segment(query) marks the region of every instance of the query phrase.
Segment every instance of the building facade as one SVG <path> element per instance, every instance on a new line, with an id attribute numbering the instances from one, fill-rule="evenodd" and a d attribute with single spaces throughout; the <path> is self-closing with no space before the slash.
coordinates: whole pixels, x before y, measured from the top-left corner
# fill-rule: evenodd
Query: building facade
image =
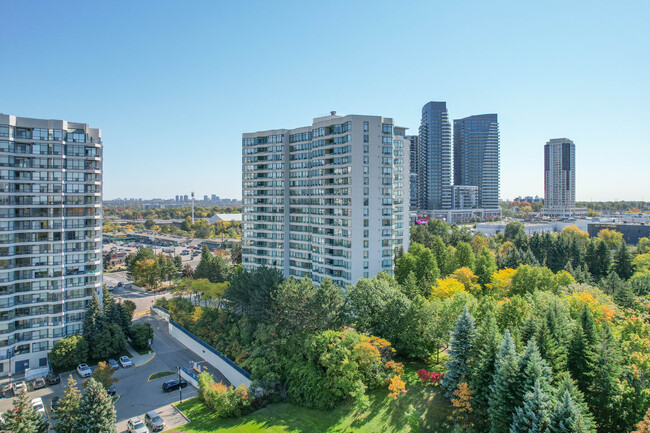
<path id="1" fill-rule="evenodd" d="M 485 209 L 499 209 L 500 162 L 499 128 L 497 114 L 485 114 L 472 116 L 461 119 L 454 120 L 454 185 L 473 186 L 478 187 L 478 207 Z"/>
<path id="2" fill-rule="evenodd" d="M 421 123 L 419 130 L 417 171 L 418 209 L 451 209 L 452 199 L 451 195 L 452 165 L 451 132 L 451 125 L 448 118 L 446 102 L 432 102 L 423 105 Z"/>
<path id="3" fill-rule="evenodd" d="M 102 278 L 102 150 L 101 131 L 82 123 L 24 118 L 0 114 L 0 376 L 24 372 L 47 366 L 47 354 L 57 340 L 65 336 L 80 332 L 86 307 L 94 292 L 100 294 Z"/>
<path id="4" fill-rule="evenodd" d="M 551 139 L 544 145 L 544 188 L 545 194 L 542 215 L 554 217 L 577 216 L 586 215 L 586 208 L 576 208 L 575 205 L 575 144 L 570 139 L 565 138 Z"/>
<path id="5" fill-rule="evenodd" d="M 406 142 L 410 147 L 409 151 L 410 155 L 410 196 L 409 205 L 411 210 L 416 210 L 418 207 L 418 185 L 417 181 L 418 163 L 418 145 L 419 137 L 416 135 L 405 136 Z"/>
<path id="6" fill-rule="evenodd" d="M 373 276 L 381 271 L 392 273 L 395 248 L 402 247 L 407 251 L 409 240 L 409 150 L 405 142 L 405 129 L 396 127 L 392 118 L 355 115 L 339 116 L 334 111 L 328 116 L 314 118 L 311 125 L 293 129 L 279 129 L 243 134 L 243 184 L 242 261 L 245 268 L 267 266 L 280 268 L 285 276 L 306 277 L 319 284 L 327 276 L 340 285 L 353 284 L 360 278 Z"/>

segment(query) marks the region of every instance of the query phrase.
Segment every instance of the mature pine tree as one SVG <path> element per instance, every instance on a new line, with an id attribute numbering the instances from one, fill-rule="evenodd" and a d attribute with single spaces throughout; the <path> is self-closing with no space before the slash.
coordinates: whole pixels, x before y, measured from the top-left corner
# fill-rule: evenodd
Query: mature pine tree
<path id="1" fill-rule="evenodd" d="M 495 369 L 495 362 L 499 348 L 499 344 L 501 339 L 493 312 L 488 312 L 481 321 L 481 325 L 477 330 L 474 347 L 473 362 L 473 367 L 470 376 L 470 387 L 473 391 L 472 405 L 475 422 L 476 431 L 488 431 L 490 426 L 488 416 L 490 386 L 493 381 L 493 377 Z"/>
<path id="2" fill-rule="evenodd" d="M 0 431 L 7 431 L 13 433 L 46 433 L 48 429 L 48 425 L 44 417 L 33 409 L 32 405 L 27 392 L 22 392 L 13 402 L 13 409 L 8 411 L 4 415 L 4 424 L 0 426 Z"/>
<path id="3" fill-rule="evenodd" d="M 573 400 L 569 391 L 565 391 L 561 399 L 556 405 L 551 415 L 549 430 L 550 433 L 587 433 L 590 431 L 585 424 L 582 415 L 582 410 Z"/>
<path id="4" fill-rule="evenodd" d="M 553 373 L 547 362 L 540 355 L 535 339 L 533 338 L 528 343 L 520 362 L 520 370 L 518 383 L 519 385 L 518 396 L 523 397 L 532 390 L 536 383 L 539 383 L 545 393 L 549 394 L 552 392 L 551 387 L 551 381 L 553 377 Z"/>
<path id="5" fill-rule="evenodd" d="M 447 398 L 453 398 L 453 392 L 457 389 L 459 384 L 463 382 L 468 382 L 469 376 L 471 369 L 472 346 L 475 335 L 475 321 L 473 317 L 466 307 L 460 315 L 452 332 L 449 347 L 449 360 L 446 365 L 447 371 L 443 379 L 442 384 L 446 391 Z"/>
<path id="6" fill-rule="evenodd" d="M 495 370 L 493 378 L 493 382 L 490 387 L 489 406 L 490 433 L 507 433 L 513 418 L 514 409 L 522 402 L 517 400 L 517 395 L 519 372 L 519 356 L 516 351 L 513 339 L 509 331 L 507 329 L 501 342 L 495 363 Z"/>
<path id="7" fill-rule="evenodd" d="M 627 247 L 625 241 L 621 241 L 621 243 L 618 249 L 615 254 L 613 266 L 613 270 L 622 280 L 627 280 L 631 277 L 634 272 L 632 265 L 632 259 Z"/>
<path id="8" fill-rule="evenodd" d="M 551 416 L 552 405 L 550 395 L 545 392 L 539 381 L 535 381 L 532 390 L 525 394 L 522 407 L 517 407 L 513 415 L 513 420 L 509 432 L 512 433 L 546 433 L 551 421 L 550 414 Z"/>
<path id="9" fill-rule="evenodd" d="M 591 371 L 593 370 L 597 338 L 593 316 L 589 308 L 585 306 L 582 312 L 579 322 L 574 330 L 574 334 L 571 340 L 567 357 L 567 367 L 572 376 L 576 381 L 579 388 L 583 393 L 587 393 L 591 380 Z"/>
<path id="10" fill-rule="evenodd" d="M 95 380 L 91 378 L 88 383 L 81 398 L 79 406 L 79 420 L 77 424 L 79 432 L 108 433 L 116 433 L 115 423 L 116 421 L 116 413 L 111 398 L 101 384 Z"/>
<path id="11" fill-rule="evenodd" d="M 77 387 L 76 382 L 73 377 L 69 374 L 67 383 L 68 387 L 64 392 L 64 396 L 59 402 L 58 406 L 53 410 L 54 416 L 57 421 L 54 430 L 58 433 L 78 433 L 77 424 L 79 417 L 79 406 L 81 395 Z"/>
<path id="12" fill-rule="evenodd" d="M 619 377 L 621 373 L 621 363 L 620 344 L 612 333 L 609 325 L 604 325 L 602 339 L 596 350 L 593 366 L 589 374 L 590 384 L 585 395 L 601 432 L 625 432 L 625 424 L 621 418 L 621 410 L 617 407 L 621 396 L 619 384 Z"/>

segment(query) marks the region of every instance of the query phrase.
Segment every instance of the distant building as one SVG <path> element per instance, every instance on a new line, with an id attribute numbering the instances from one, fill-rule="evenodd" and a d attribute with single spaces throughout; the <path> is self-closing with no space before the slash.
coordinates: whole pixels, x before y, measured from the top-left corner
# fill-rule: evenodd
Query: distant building
<path id="1" fill-rule="evenodd" d="M 188 195 L 184 195 L 183 197 L 183 201 L 187 202 L 189 201 L 189 197 Z"/>
<path id="2" fill-rule="evenodd" d="M 405 136 L 406 141 L 409 145 L 410 159 L 410 174 L 409 172 L 410 180 L 410 209 L 415 210 L 418 208 L 418 182 L 417 178 L 418 166 L 418 142 L 419 138 L 417 135 Z"/>
<path id="3" fill-rule="evenodd" d="M 451 209 L 451 184 L 452 162 L 451 137 L 451 125 L 448 118 L 446 102 L 436 102 L 432 101 L 424 105 L 422 109 L 422 115 L 417 148 L 417 165 L 416 169 L 417 179 L 418 209 Z"/>
<path id="4" fill-rule="evenodd" d="M 203 201 L 206 202 L 210 201 L 209 200 L 208 195 L 204 195 Z"/>
<path id="5" fill-rule="evenodd" d="M 611 223 L 588 223 L 588 232 L 591 237 L 596 237 L 601 230 L 608 229 L 620 232 L 623 236 L 623 240 L 629 245 L 636 245 L 641 238 L 646 237 L 650 238 L 650 224 L 640 223 L 641 224 Z"/>
<path id="6" fill-rule="evenodd" d="M 499 165 L 499 128 L 497 114 L 482 114 L 454 120 L 454 185 L 473 186 L 478 187 L 478 207 L 485 209 L 499 209 L 500 170 Z"/>
<path id="7" fill-rule="evenodd" d="M 213 194 L 211 196 L 211 200 L 214 201 L 219 201 L 219 197 L 217 195 Z"/>
<path id="8" fill-rule="evenodd" d="M 453 209 L 459 210 L 470 209 L 475 209 L 479 208 L 479 189 L 477 186 L 459 185 L 454 185 L 452 188 L 453 205 Z"/>
<path id="9" fill-rule="evenodd" d="M 234 213 L 230 214 L 216 214 L 209 218 L 208 217 L 208 221 L 210 224 L 221 221 L 229 221 L 227 222 L 237 221 L 241 222 L 242 220 L 242 214 L 238 213 Z"/>
<path id="10" fill-rule="evenodd" d="M 580 215 L 586 215 L 586 208 L 575 208 L 575 194 L 576 190 L 575 179 L 575 144 L 570 140 L 566 138 L 550 139 L 544 146 L 544 207 L 541 213 L 546 216 L 559 217 L 566 217 Z"/>

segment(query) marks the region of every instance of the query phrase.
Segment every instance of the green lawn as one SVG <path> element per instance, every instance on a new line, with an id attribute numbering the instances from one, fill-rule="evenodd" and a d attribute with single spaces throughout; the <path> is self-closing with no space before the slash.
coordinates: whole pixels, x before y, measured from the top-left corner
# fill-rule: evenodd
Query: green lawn
<path id="1" fill-rule="evenodd" d="M 432 431 L 443 433 L 448 431 L 446 420 L 450 413 L 449 405 L 440 394 L 440 388 L 429 385 L 425 386 L 412 379 L 412 375 L 407 374 L 409 378 L 406 392 L 395 401 L 387 397 L 387 391 L 382 389 L 370 393 L 370 408 L 358 411 L 353 402 L 347 402 L 332 411 L 322 411 L 306 409 L 289 403 L 272 404 L 239 419 L 221 419 L 215 416 L 196 398 L 183 403 L 180 408 L 192 422 L 172 431 L 191 433 L 217 432 L 222 433 L 262 433 L 353 432 L 363 433 L 380 432 L 405 433 L 410 431 L 405 413 L 411 403 L 420 414 L 423 420 L 422 431 Z"/>

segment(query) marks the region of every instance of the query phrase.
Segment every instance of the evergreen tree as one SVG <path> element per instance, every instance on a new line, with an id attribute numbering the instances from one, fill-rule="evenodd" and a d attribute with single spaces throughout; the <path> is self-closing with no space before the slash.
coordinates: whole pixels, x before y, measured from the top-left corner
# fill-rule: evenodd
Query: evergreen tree
<path id="1" fill-rule="evenodd" d="M 199 263 L 194 271 L 193 278 L 196 279 L 200 279 L 204 278 L 209 280 L 212 272 L 212 267 L 213 255 L 205 244 L 202 249 L 201 257 Z"/>
<path id="2" fill-rule="evenodd" d="M 532 390 L 525 394 L 522 407 L 517 407 L 513 415 L 513 421 L 509 431 L 512 433 L 547 433 L 551 420 L 550 416 L 552 407 L 549 394 L 546 393 L 538 380 L 534 382 Z"/>
<path id="3" fill-rule="evenodd" d="M 53 414 L 57 421 L 54 430 L 58 433 L 77 433 L 77 424 L 79 417 L 79 406 L 81 395 L 77 387 L 76 380 L 69 374 L 67 384 L 68 388 L 64 391 L 64 395 L 57 406 L 53 411 Z"/>
<path id="4" fill-rule="evenodd" d="M 474 347 L 473 362 L 473 367 L 470 376 L 470 387 L 474 392 L 472 400 L 473 412 L 475 416 L 475 425 L 477 431 L 489 431 L 489 425 L 488 414 L 490 387 L 492 383 L 495 369 L 495 362 L 499 348 L 501 338 L 493 311 L 489 311 L 481 321 L 481 325 L 477 330 Z"/>
<path id="5" fill-rule="evenodd" d="M 549 318 L 543 320 L 536 336 L 537 343 L 540 354 L 547 362 L 554 372 L 558 373 L 562 371 L 566 368 L 566 349 L 558 341 L 551 331 L 548 324 Z M 549 311 L 546 316 L 551 314 Z"/>
<path id="6" fill-rule="evenodd" d="M 584 265 L 584 241 L 574 238 L 571 242 L 570 247 L 570 251 L 569 255 L 570 259 L 569 262 L 573 268 L 576 268 Z"/>
<path id="7" fill-rule="evenodd" d="M 446 396 L 453 399 L 453 392 L 458 389 L 458 385 L 463 382 L 468 382 L 471 365 L 472 346 L 475 333 L 475 321 L 473 317 L 466 307 L 460 315 L 452 332 L 449 347 L 449 360 L 446 365 L 447 371 L 443 379 L 442 384 L 446 391 Z"/>
<path id="8" fill-rule="evenodd" d="M 589 271 L 593 277 L 597 279 L 602 272 L 599 261 L 597 260 L 596 249 L 596 245 L 599 241 L 595 239 L 590 239 L 586 247 L 584 260 L 586 265 L 588 266 Z"/>
<path id="9" fill-rule="evenodd" d="M 625 241 L 621 241 L 620 247 L 618 249 L 614 257 L 613 270 L 622 280 L 627 280 L 631 277 L 634 272 L 632 265 L 632 259 L 627 247 Z"/>
<path id="10" fill-rule="evenodd" d="M 527 344 L 531 339 L 535 337 L 538 332 L 539 327 L 539 323 L 537 317 L 531 313 L 527 318 L 523 325 L 521 332 L 521 338 L 523 344 Z"/>
<path id="11" fill-rule="evenodd" d="M 565 391 L 561 399 L 555 407 L 550 417 L 549 433 L 587 433 L 590 431 L 586 426 L 583 419 L 581 409 L 573 400 L 569 392 L 570 391 Z"/>
<path id="12" fill-rule="evenodd" d="M 101 384 L 94 379 L 91 378 L 88 383 L 80 400 L 79 407 L 79 418 L 77 431 L 82 432 L 105 433 L 116 433 L 115 423 L 116 421 L 116 413 L 111 398 Z"/>
<path id="13" fill-rule="evenodd" d="M 478 283 L 484 288 L 491 282 L 491 278 L 493 274 L 497 271 L 496 261 L 493 255 L 488 249 L 484 247 L 480 252 L 478 257 L 475 263 L 475 273 L 478 277 Z"/>
<path id="14" fill-rule="evenodd" d="M 575 381 L 573 380 L 568 372 L 564 372 L 559 375 L 557 382 L 558 383 L 556 395 L 558 401 L 562 400 L 565 393 L 569 393 L 573 402 L 579 407 L 581 416 L 581 425 L 584 430 L 590 433 L 594 433 L 596 431 L 595 422 L 590 412 L 583 393 L 579 389 Z"/>
<path id="15" fill-rule="evenodd" d="M 607 275 L 610 269 L 611 263 L 611 252 L 606 242 L 600 241 L 597 246 L 595 254 L 596 254 L 597 268 L 599 271 L 597 275 L 593 276 L 598 279 L 602 278 Z"/>
<path id="16" fill-rule="evenodd" d="M 517 381 L 519 376 L 519 356 L 516 351 L 513 339 L 509 331 L 507 329 L 501 342 L 495 363 L 495 370 L 491 387 L 490 385 L 489 406 L 488 412 L 490 423 L 490 433 L 508 433 L 510 425 L 513 419 L 514 408 L 521 402 L 517 400 L 517 390 L 519 386 Z"/>
<path id="17" fill-rule="evenodd" d="M 475 257 L 474 253 L 469 243 L 464 242 L 459 242 L 456 247 L 455 264 L 455 270 L 463 267 L 467 267 L 474 271 Z"/>
<path id="18" fill-rule="evenodd" d="M 444 242 L 440 236 L 434 236 L 431 246 L 431 250 L 434 256 L 442 277 L 449 275 L 454 270 L 450 270 L 449 258 L 447 254 L 447 248 Z M 453 255 L 451 258 L 453 263 Z"/>
<path id="19" fill-rule="evenodd" d="M 585 394 L 600 431 L 607 432 L 624 432 L 625 423 L 621 418 L 622 412 L 618 407 L 620 396 L 619 377 L 621 373 L 621 357 L 619 349 L 620 344 L 613 335 L 609 326 L 605 325 L 602 338 L 596 350 L 593 365 L 589 375 L 590 382 L 588 390 Z"/>
<path id="20" fill-rule="evenodd" d="M 93 342 L 97 335 L 99 335 L 102 329 L 104 322 L 103 310 L 100 305 L 97 293 L 93 291 L 93 295 L 85 314 L 83 325 L 83 337 L 88 342 L 92 349 Z"/>
<path id="21" fill-rule="evenodd" d="M 6 430 L 12 433 L 46 433 L 48 430 L 48 425 L 44 417 L 39 413 L 35 411 L 28 396 L 28 392 L 22 392 L 13 402 L 13 409 L 8 411 L 4 415 L 4 425 L 0 425 L 2 431 Z"/>
<path id="22" fill-rule="evenodd" d="M 507 268 L 516 269 L 522 263 L 522 259 L 521 254 L 518 248 L 514 247 L 507 250 L 504 256 L 499 257 L 500 261 L 499 266 L 500 269 Z"/>
<path id="23" fill-rule="evenodd" d="M 520 252 L 520 263 L 522 264 L 526 264 L 531 266 L 538 267 L 541 265 L 530 249 L 527 249 L 522 252 Z"/>
<path id="24" fill-rule="evenodd" d="M 624 284 L 624 282 L 619 276 L 616 272 L 612 271 L 606 277 L 601 280 L 600 285 L 601 290 L 607 294 L 612 295 L 616 293 Z"/>
<path id="25" fill-rule="evenodd" d="M 414 299 L 416 295 L 421 294 L 420 287 L 415 276 L 414 272 L 410 271 L 401 286 L 403 292 L 410 300 Z"/>
<path id="26" fill-rule="evenodd" d="M 552 370 L 544 359 L 540 355 L 535 339 L 533 337 L 528 343 L 520 362 L 520 368 L 518 384 L 519 385 L 518 394 L 519 397 L 525 397 L 526 393 L 530 392 L 537 382 L 541 386 L 542 390 L 547 394 L 551 393 Z"/>
<path id="27" fill-rule="evenodd" d="M 594 361 L 597 338 L 593 316 L 590 310 L 585 306 L 582 312 L 579 322 L 574 330 L 574 334 L 571 340 L 567 357 L 567 367 L 571 375 L 575 379 L 580 390 L 584 393 L 588 391 L 591 379 L 590 379 Z"/>

